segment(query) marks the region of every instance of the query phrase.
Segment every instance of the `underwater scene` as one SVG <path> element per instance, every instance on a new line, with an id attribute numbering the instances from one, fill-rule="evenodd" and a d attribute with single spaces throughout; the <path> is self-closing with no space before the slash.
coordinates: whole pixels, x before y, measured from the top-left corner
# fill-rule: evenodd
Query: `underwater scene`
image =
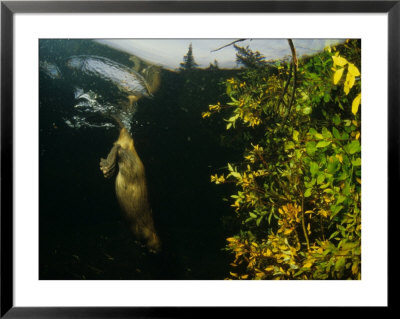
<path id="1" fill-rule="evenodd" d="M 39 44 L 39 280 L 310 280 L 361 279 L 361 39 L 40 39 Z"/>

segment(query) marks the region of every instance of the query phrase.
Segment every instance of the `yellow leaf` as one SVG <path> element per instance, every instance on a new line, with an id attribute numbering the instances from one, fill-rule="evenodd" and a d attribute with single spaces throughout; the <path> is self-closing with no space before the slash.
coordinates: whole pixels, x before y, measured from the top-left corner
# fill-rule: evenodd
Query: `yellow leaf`
<path id="1" fill-rule="evenodd" d="M 295 130 L 293 130 L 293 140 L 297 142 L 298 142 L 298 140 L 299 132 Z"/>
<path id="2" fill-rule="evenodd" d="M 324 217 L 327 217 L 328 216 L 328 212 L 326 210 L 322 209 L 317 212 Z"/>
<path id="3" fill-rule="evenodd" d="M 358 273 L 358 262 L 354 262 L 356 263 L 353 263 L 352 268 L 352 273 L 354 274 Z"/>
<path id="4" fill-rule="evenodd" d="M 294 230 L 292 229 L 287 229 L 284 231 L 284 235 L 288 235 Z"/>
<path id="5" fill-rule="evenodd" d="M 229 238 L 225 239 L 230 242 L 235 242 L 238 240 L 232 237 Z"/>
<path id="6" fill-rule="evenodd" d="M 348 82 L 345 82 L 344 85 L 344 91 L 347 96 L 349 92 L 350 90 L 350 86 L 349 88 Z"/>
<path id="7" fill-rule="evenodd" d="M 345 92 L 347 96 L 350 90 L 354 85 L 355 81 L 355 77 L 347 73 L 346 79 L 344 83 L 344 92 Z"/>
<path id="8" fill-rule="evenodd" d="M 356 137 L 357 141 L 358 140 L 360 136 L 360 132 L 357 132 Z"/>
<path id="9" fill-rule="evenodd" d="M 361 93 L 359 93 L 355 98 L 352 103 L 352 113 L 355 114 L 359 111 L 358 110 L 361 100 Z"/>
<path id="10" fill-rule="evenodd" d="M 354 77 L 359 76 L 360 76 L 360 73 L 358 69 L 354 64 L 350 63 L 348 65 L 348 72 L 354 76 Z"/>
<path id="11" fill-rule="evenodd" d="M 357 182 L 361 184 L 361 179 L 360 178 L 356 178 Z"/>
<path id="12" fill-rule="evenodd" d="M 344 68 L 342 68 L 338 70 L 334 73 L 334 74 L 333 82 L 336 86 L 342 77 L 344 70 Z"/>
<path id="13" fill-rule="evenodd" d="M 309 222 L 307 228 L 308 234 L 311 234 L 310 225 L 310 224 Z"/>
<path id="14" fill-rule="evenodd" d="M 303 265 L 303 268 L 311 268 L 311 267 L 313 264 L 312 260 L 311 262 L 307 262 L 307 263 Z"/>
<path id="15" fill-rule="evenodd" d="M 341 66 L 345 66 L 348 62 L 345 58 L 338 56 L 334 56 L 332 57 L 334 64 L 334 65 Z"/>
<path id="16" fill-rule="evenodd" d="M 265 271 L 273 271 L 274 270 L 274 266 L 272 265 L 268 266 L 266 269 L 265 267 Z"/>

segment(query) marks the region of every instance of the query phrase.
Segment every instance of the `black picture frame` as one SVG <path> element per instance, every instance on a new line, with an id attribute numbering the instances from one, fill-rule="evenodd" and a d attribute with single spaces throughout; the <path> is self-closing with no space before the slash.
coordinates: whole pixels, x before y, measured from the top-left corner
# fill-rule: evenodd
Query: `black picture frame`
<path id="1" fill-rule="evenodd" d="M 14 307 L 13 300 L 13 161 L 13 19 L 14 13 L 115 13 L 130 12 L 143 13 L 147 12 L 170 13 L 207 13 L 238 12 L 255 13 L 259 12 L 274 13 L 388 13 L 388 152 L 388 191 L 389 212 L 398 213 L 398 205 L 396 200 L 399 183 L 399 122 L 400 62 L 400 1 L 367 1 L 358 1 L 1 1 L 1 282 L 1 317 L 12 318 L 132 318 L 141 317 L 169 318 L 227 314 L 228 308 L 171 308 L 91 307 L 84 308 L 74 307 L 61 308 L 57 307 Z M 272 309 L 258 308 L 257 311 L 270 312 Z M 236 314 L 242 314 L 238 309 L 229 309 Z M 390 309 L 390 297 L 388 303 Z"/>

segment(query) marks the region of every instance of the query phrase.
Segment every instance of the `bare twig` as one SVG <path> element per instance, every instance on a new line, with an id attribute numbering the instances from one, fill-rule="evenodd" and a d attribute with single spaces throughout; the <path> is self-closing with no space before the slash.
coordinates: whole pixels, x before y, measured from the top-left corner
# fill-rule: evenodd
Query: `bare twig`
<path id="1" fill-rule="evenodd" d="M 244 41 L 248 39 L 239 39 L 237 40 L 236 40 L 232 42 L 221 47 L 214 50 L 211 50 L 211 52 L 215 52 L 220 50 L 224 48 L 232 45 L 238 42 Z"/>
<path id="2" fill-rule="evenodd" d="M 277 104 L 276 111 L 278 111 L 281 103 L 283 102 L 283 99 L 288 89 L 289 84 L 292 76 L 292 72 L 293 66 L 291 63 L 290 67 L 289 74 L 283 91 Z"/>
<path id="3" fill-rule="evenodd" d="M 291 97 L 288 108 L 288 115 L 286 116 L 289 116 L 294 99 L 297 81 L 297 76 L 298 62 L 295 48 L 291 39 L 288 39 L 289 44 L 292 54 L 292 63 L 294 71 L 293 88 Z"/>

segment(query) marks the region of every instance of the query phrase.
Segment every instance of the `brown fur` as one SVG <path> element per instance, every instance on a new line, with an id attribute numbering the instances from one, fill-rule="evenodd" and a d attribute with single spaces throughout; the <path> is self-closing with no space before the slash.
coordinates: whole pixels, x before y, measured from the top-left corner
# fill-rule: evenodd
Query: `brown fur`
<path id="1" fill-rule="evenodd" d="M 149 250 L 156 252 L 160 251 L 160 242 L 155 230 L 151 209 L 148 200 L 147 186 L 144 166 L 138 155 L 134 146 L 134 141 L 126 128 L 122 128 L 118 139 L 115 143 L 106 160 L 101 158 L 100 167 L 106 178 L 110 177 L 115 170 L 116 161 L 119 168 L 115 183 L 115 187 L 117 198 L 121 208 L 130 224 L 131 230 L 138 239 L 144 241 Z"/>

